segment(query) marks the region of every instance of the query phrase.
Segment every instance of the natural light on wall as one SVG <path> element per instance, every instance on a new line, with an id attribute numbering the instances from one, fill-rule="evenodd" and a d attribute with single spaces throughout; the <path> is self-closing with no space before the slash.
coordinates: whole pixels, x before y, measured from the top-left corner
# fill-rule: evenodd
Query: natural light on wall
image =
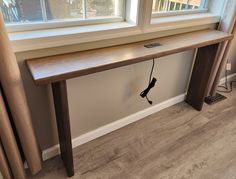
<path id="1" fill-rule="evenodd" d="M 179 11 L 195 9 L 199 9 L 204 7 L 205 3 L 206 0 L 153 0 L 153 4 L 152 8 L 154 13 L 162 12 Z"/>
<path id="2" fill-rule="evenodd" d="M 10 23 L 21 23 L 40 22 L 61 21 L 76 20 L 80 21 L 92 19 L 102 19 L 115 18 L 117 17 L 122 18 L 124 9 L 123 10 L 124 5 L 123 0 L 0 0 L 0 7 L 4 17 L 5 22 L 9 24 Z"/>

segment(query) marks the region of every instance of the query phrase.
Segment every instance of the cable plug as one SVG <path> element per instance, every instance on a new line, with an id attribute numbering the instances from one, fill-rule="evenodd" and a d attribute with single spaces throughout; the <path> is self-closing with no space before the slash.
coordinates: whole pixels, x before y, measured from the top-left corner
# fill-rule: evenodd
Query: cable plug
<path id="1" fill-rule="evenodd" d="M 148 97 L 147 96 L 150 91 L 155 85 L 157 81 L 157 79 L 155 78 L 153 78 L 152 81 L 151 81 L 146 89 L 140 93 L 140 95 L 143 99 L 144 98 L 146 97 L 148 102 L 149 102 L 150 105 L 152 105 L 152 101 L 148 99 Z"/>

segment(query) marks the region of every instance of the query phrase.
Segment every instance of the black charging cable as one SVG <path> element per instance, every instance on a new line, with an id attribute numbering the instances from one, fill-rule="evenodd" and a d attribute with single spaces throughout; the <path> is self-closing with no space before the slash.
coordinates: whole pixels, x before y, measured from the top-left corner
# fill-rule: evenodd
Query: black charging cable
<path id="1" fill-rule="evenodd" d="M 157 81 L 157 79 L 153 77 L 152 79 L 153 72 L 155 65 L 155 59 L 151 60 L 153 61 L 151 72 L 149 78 L 149 82 L 148 86 L 145 90 L 140 93 L 140 95 L 142 98 L 146 98 L 149 104 L 152 105 L 153 103 L 150 99 L 149 101 L 148 94 L 150 91 L 155 85 Z"/>

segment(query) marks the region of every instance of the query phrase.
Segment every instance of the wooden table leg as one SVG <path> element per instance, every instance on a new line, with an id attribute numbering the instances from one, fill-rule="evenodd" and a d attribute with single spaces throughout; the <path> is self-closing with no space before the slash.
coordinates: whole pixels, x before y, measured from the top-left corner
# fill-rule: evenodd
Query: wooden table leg
<path id="1" fill-rule="evenodd" d="M 70 177 L 74 175 L 73 155 L 72 151 L 71 132 L 70 125 L 69 112 L 68 105 L 67 92 L 66 81 L 62 81 L 58 82 L 52 83 L 52 87 L 54 102 L 55 111 L 56 115 L 58 132 L 60 145 L 61 155 L 63 161 L 67 172 L 67 175 Z"/>
<path id="2" fill-rule="evenodd" d="M 216 58 L 215 59 L 217 52 L 219 45 L 220 44 L 216 44 L 212 45 L 199 48 L 198 51 L 193 70 L 188 90 L 186 100 L 186 102 L 197 110 L 201 111 L 203 106 L 204 100 L 207 94 L 210 81 L 211 75 L 214 69 L 214 65 Z"/>

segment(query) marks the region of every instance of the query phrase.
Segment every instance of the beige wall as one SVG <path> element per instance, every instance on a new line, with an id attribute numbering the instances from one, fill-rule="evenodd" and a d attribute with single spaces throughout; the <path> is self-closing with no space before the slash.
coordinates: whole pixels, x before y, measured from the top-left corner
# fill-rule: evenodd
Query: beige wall
<path id="1" fill-rule="evenodd" d="M 70 108 L 72 133 L 74 137 L 89 131 L 127 116 L 144 109 L 150 107 L 146 100 L 139 97 L 141 91 L 147 87 L 148 80 L 152 63 L 151 61 L 128 66 L 91 75 L 84 77 L 73 79 L 68 81 L 69 106 Z M 153 75 L 158 79 L 157 85 L 151 92 L 149 97 L 156 104 L 181 94 L 185 93 L 189 74 L 190 72 L 193 56 L 193 51 L 186 52 L 162 58 L 156 60 L 156 67 Z"/>
<path id="2" fill-rule="evenodd" d="M 68 81 L 69 104 L 71 119 L 72 135 L 75 137 L 104 125 L 115 121 L 146 108 L 150 107 L 147 102 L 139 97 L 140 92 L 146 87 L 151 65 L 150 61 L 111 70 L 73 79 Z M 45 149 L 57 143 L 57 136 L 50 86 L 46 86 L 36 87 L 33 82 L 27 69 L 24 62 L 27 59 L 39 56 L 46 56 L 50 55 L 99 47 L 101 46 L 118 44 L 123 42 L 139 40 L 158 37 L 160 33 L 130 37 L 122 39 L 115 39 L 111 41 L 105 41 L 72 46 L 21 53 L 17 53 L 17 57 L 22 74 L 29 102 L 33 117 L 33 121 L 40 144 L 41 148 Z M 194 50 L 182 53 L 173 55 L 163 58 L 157 59 L 154 75 L 158 80 L 157 85 L 150 94 L 150 98 L 156 104 L 181 94 L 185 93 L 192 63 Z M 200 27 L 187 29 L 189 31 L 193 30 L 209 28 L 209 26 L 204 26 Z M 167 32 L 163 35 L 173 34 L 175 32 Z M 174 31 L 181 32 L 182 30 Z"/>

